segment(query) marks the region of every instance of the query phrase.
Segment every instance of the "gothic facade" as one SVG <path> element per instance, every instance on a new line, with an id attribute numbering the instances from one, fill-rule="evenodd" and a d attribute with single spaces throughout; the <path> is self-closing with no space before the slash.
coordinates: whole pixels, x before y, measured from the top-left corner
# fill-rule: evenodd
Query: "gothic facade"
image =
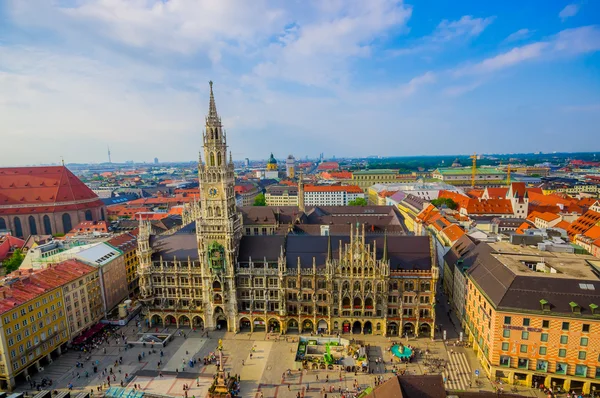
<path id="1" fill-rule="evenodd" d="M 311 218 L 327 219 L 327 225 L 319 228 L 321 234 L 311 235 L 300 229 L 292 227 L 262 235 L 242 234 L 245 219 L 250 222 L 249 212 L 242 213 L 235 205 L 234 168 L 230 155 L 228 160 L 226 135 L 217 112 L 211 82 L 209 111 L 203 136 L 204 163 L 201 158 L 198 166 L 200 200 L 186 209 L 185 226 L 171 235 L 153 236 L 148 223 L 141 222 L 138 242 L 140 286 L 140 296 L 149 323 L 226 329 L 230 331 L 314 332 L 433 335 L 435 314 L 435 295 L 438 278 L 435 256 L 429 237 L 405 235 L 392 225 L 395 218 L 387 213 L 377 214 L 377 209 L 363 209 L 364 215 L 352 215 L 356 208 L 327 210 L 297 208 L 274 212 L 279 223 L 287 210 L 292 225 Z M 369 219 L 388 220 L 392 233 L 375 226 L 375 220 L 366 228 Z M 252 217 L 253 222 L 267 222 L 269 210 L 263 208 L 264 215 Z"/>

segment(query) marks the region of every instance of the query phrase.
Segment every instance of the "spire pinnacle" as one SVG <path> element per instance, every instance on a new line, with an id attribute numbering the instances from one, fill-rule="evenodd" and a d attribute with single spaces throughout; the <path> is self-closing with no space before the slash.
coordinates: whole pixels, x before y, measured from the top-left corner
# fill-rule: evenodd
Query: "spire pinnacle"
<path id="1" fill-rule="evenodd" d="M 333 259 L 332 253 L 331 236 L 332 235 L 328 234 L 328 242 L 327 255 L 327 259 L 328 261 L 332 261 Z"/>
<path id="2" fill-rule="evenodd" d="M 211 122 L 218 122 L 218 116 L 217 112 L 216 107 L 213 90 L 213 84 L 212 79 L 210 82 L 209 80 L 210 92 L 209 111 L 207 119 Z"/>

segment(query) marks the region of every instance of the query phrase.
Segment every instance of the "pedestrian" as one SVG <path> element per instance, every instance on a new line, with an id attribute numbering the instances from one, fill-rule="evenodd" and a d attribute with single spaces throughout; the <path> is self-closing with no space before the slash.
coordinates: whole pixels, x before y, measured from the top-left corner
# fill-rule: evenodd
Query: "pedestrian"
<path id="1" fill-rule="evenodd" d="M 288 391 L 291 391 L 291 387 L 289 383 L 288 386 Z"/>

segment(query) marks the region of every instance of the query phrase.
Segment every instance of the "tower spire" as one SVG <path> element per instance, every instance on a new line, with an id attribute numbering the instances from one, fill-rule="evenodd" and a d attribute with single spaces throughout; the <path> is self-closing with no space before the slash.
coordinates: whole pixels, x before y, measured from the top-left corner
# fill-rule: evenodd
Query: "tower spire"
<path id="1" fill-rule="evenodd" d="M 218 117 L 213 91 L 213 80 L 209 81 L 210 89 L 210 94 L 209 109 L 208 118 L 209 122 L 218 122 Z"/>

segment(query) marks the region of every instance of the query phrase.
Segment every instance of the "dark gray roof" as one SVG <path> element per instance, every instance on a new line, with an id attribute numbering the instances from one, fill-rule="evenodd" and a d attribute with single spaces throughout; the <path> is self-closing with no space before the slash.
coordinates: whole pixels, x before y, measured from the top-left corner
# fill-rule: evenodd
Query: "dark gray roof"
<path id="1" fill-rule="evenodd" d="M 180 260 L 187 260 L 188 257 L 196 262 L 199 258 L 198 253 L 198 245 L 196 235 L 195 222 L 187 225 L 172 235 L 163 235 L 161 236 L 151 235 L 151 245 L 154 250 L 152 257 L 153 260 L 158 260 L 161 256 L 164 261 L 172 261 L 175 257 Z"/>
<path id="2" fill-rule="evenodd" d="M 590 304 L 600 305 L 600 279 L 581 279 L 556 275 L 552 277 L 538 276 L 534 271 L 530 274 L 518 274 L 500 261 L 504 256 L 519 255 L 504 251 L 499 253 L 486 243 L 481 243 L 466 256 L 473 256 L 473 264 L 466 272 L 498 309 L 516 309 L 541 312 L 540 300 L 546 300 L 550 305 L 550 311 L 556 313 L 573 314 L 570 303 L 573 302 L 580 306 L 582 315 L 591 315 Z M 582 283 L 586 286 L 592 285 L 593 289 L 580 287 Z M 537 261 L 538 257 L 532 256 L 533 260 Z"/>
<path id="3" fill-rule="evenodd" d="M 298 194 L 298 187 L 296 186 L 284 185 L 271 185 L 266 188 L 266 192 L 270 194 L 270 195 L 281 196 L 285 194 L 295 196 Z"/>
<path id="4" fill-rule="evenodd" d="M 413 269 L 426 270 L 431 269 L 431 259 L 429 237 L 425 236 L 391 236 L 387 235 L 388 256 L 392 270 L 409 270 Z M 314 257 L 317 266 L 321 267 L 325 265 L 329 240 L 327 236 L 288 235 L 286 247 L 286 258 L 288 267 L 296 267 L 300 257 L 301 267 L 312 267 Z M 331 243 L 332 255 L 334 259 L 339 259 L 340 242 L 342 246 L 350 242 L 350 236 L 331 236 Z M 365 240 L 368 244 L 376 243 L 377 253 L 377 259 L 383 259 L 384 235 L 377 236 L 367 236 Z"/>
<path id="5" fill-rule="evenodd" d="M 492 256 L 493 250 L 489 244 L 481 243 L 469 254 L 474 257 L 473 263 L 467 272 L 471 277 L 480 287 L 490 299 L 494 305 L 498 306 L 515 278 L 515 274 L 506 266 Z"/>
<path id="6" fill-rule="evenodd" d="M 285 236 L 279 235 L 268 235 L 264 236 L 243 236 L 240 243 L 240 248 L 238 258 L 238 262 L 248 262 L 251 257 L 253 262 L 263 262 L 265 258 L 269 262 L 277 262 L 280 252 L 282 246 L 285 247 Z"/>
<path id="7" fill-rule="evenodd" d="M 454 267 L 459 259 L 463 259 L 463 264 L 468 266 L 472 265 L 473 258 L 470 256 L 468 264 L 464 264 L 466 256 L 475 248 L 479 241 L 472 237 L 467 234 L 460 237 L 447 253 L 444 257 L 444 261 L 448 264 L 449 268 L 453 271 Z"/>

